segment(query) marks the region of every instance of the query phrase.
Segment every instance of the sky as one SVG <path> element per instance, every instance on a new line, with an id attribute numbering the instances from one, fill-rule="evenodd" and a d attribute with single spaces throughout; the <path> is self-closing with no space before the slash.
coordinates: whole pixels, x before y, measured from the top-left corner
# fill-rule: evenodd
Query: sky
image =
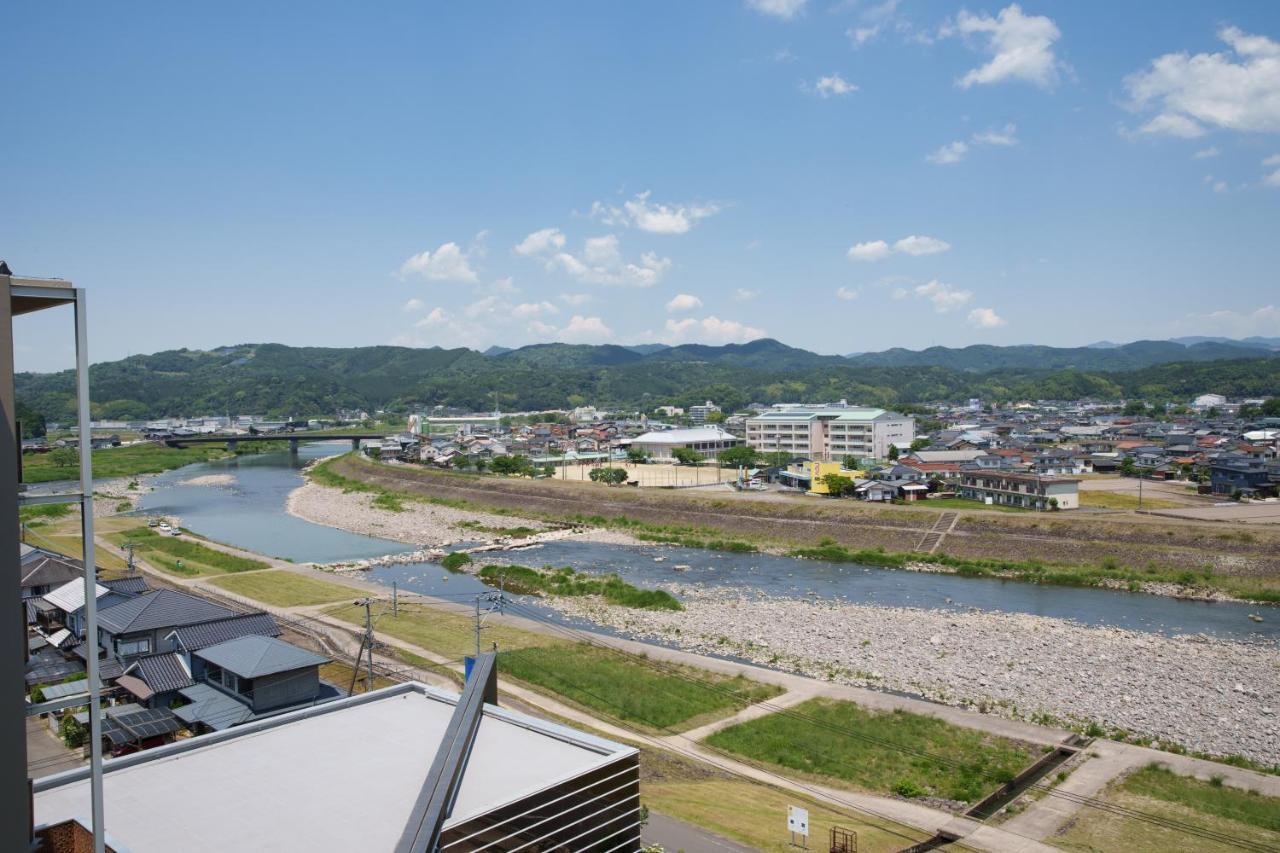
<path id="1" fill-rule="evenodd" d="M 728 343 L 768 336 L 824 354 L 977 343 L 1074 345 L 1187 335 L 1280 336 L 1280 3 L 926 2 L 919 0 L 655 0 L 651 2 L 432 3 L 7 4 L 1 18 L 0 84 L 7 122 L 0 140 L 0 254 L 18 274 L 67 278 L 88 290 L 91 358 L 266 341 L 297 345 L 518 346 L 530 343 Z M 53 370 L 73 364 L 69 311 L 20 319 L 14 344 L 18 369 Z"/>

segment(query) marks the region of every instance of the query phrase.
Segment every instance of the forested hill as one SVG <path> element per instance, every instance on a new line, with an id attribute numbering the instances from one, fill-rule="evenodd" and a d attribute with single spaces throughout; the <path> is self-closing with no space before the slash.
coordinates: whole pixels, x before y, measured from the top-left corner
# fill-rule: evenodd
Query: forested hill
<path id="1" fill-rule="evenodd" d="M 980 397 L 987 400 L 1143 397 L 1151 401 L 1180 400 L 1205 392 L 1252 396 L 1280 395 L 1280 355 L 1254 348 L 1249 359 L 1187 360 L 1132 369 L 1051 369 L 1024 365 L 977 369 L 956 365 L 877 365 L 837 356 L 823 356 L 766 339 L 740 345 L 667 347 L 637 351 L 628 347 L 544 344 L 488 356 L 469 349 L 382 347 L 338 348 L 292 347 L 275 344 L 245 344 L 208 351 L 176 350 L 92 365 L 91 378 L 94 417 L 120 419 L 224 413 L 247 413 L 302 417 L 356 408 L 371 409 L 440 404 L 478 410 L 493 408 L 495 391 L 503 410 L 539 410 L 589 404 L 647 409 L 664 404 L 686 405 L 709 398 L 730 409 L 752 402 L 841 399 L 885 406 Z M 26 423 L 38 415 L 61 422 L 73 417 L 74 381 L 70 371 L 54 374 L 20 373 L 15 380 Z"/>
<path id="2" fill-rule="evenodd" d="M 852 363 L 865 366 L 924 366 L 939 365 L 979 372 L 1010 368 L 1067 369 L 1100 371 L 1133 370 L 1164 363 L 1209 361 L 1269 356 L 1271 349 L 1265 346 L 1240 342 L 1206 340 L 1188 344 L 1171 341 L 1139 341 L 1122 345 L 1066 348 L 1030 345 L 1012 346 L 975 345 L 962 348 L 932 347 L 918 351 L 895 348 L 881 352 L 860 354 L 848 357 Z"/>

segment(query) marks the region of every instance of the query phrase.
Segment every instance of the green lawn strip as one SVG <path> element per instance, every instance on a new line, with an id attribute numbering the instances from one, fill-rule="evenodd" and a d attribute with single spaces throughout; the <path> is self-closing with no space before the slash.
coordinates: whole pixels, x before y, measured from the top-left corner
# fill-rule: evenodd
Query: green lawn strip
<path id="1" fill-rule="evenodd" d="M 957 727 L 938 718 L 896 710 L 892 712 L 871 711 L 846 701 L 815 697 L 795 707 L 792 711 L 808 720 L 780 712 L 723 729 L 706 738 L 708 744 L 755 761 L 786 768 L 829 781 L 838 780 L 875 793 L 896 793 L 906 797 L 933 796 L 972 804 L 1015 775 L 1039 756 L 1036 747 L 967 728 Z"/>
<path id="2" fill-rule="evenodd" d="M 782 693 L 778 686 L 754 682 L 742 676 L 726 676 L 663 662 L 661 671 L 642 660 L 606 649 L 580 644 L 545 647 L 533 647 L 503 652 L 499 656 L 499 672 L 536 686 L 579 705 L 651 731 L 664 729 L 687 730 L 735 712 L 743 707 Z"/>
<path id="3" fill-rule="evenodd" d="M 1220 782 L 1206 782 L 1190 777 L 1177 775 L 1162 765 L 1152 764 L 1132 774 L 1123 782 L 1122 787 L 1132 793 L 1182 805 L 1203 813 L 1254 826 L 1280 834 L 1280 798 L 1269 797 L 1256 792 L 1227 786 Z"/>
<path id="4" fill-rule="evenodd" d="M 121 447 L 105 448 L 93 451 L 93 476 L 98 479 L 105 479 L 163 472 L 190 464 L 226 458 L 231 455 L 220 445 L 206 445 L 197 447 L 173 448 L 153 443 L 146 443 Z M 78 462 L 68 466 L 55 464 L 53 453 L 23 455 L 23 482 L 38 483 L 75 478 L 79 476 Z"/>
<path id="5" fill-rule="evenodd" d="M 287 607 L 323 604 L 358 597 L 361 592 L 348 587 L 316 579 L 284 570 L 271 570 L 241 574 L 232 574 L 211 578 L 210 582 L 230 592 L 274 606 Z"/>
<path id="6" fill-rule="evenodd" d="M 194 542 L 161 534 L 147 527 L 139 527 L 107 535 L 109 539 L 122 547 L 131 543 L 137 555 L 161 568 L 176 574 L 191 576 L 231 573 L 269 569 L 270 565 L 263 561 L 232 554 Z"/>
<path id="7" fill-rule="evenodd" d="M 683 610 L 682 604 L 666 590 L 645 589 L 639 588 L 623 580 L 616 574 L 599 576 L 577 572 L 569 567 L 535 569 L 517 565 L 486 565 L 477 573 L 480 580 L 486 584 L 519 595 L 546 595 L 571 597 L 601 596 L 610 604 L 627 607 L 655 610 Z"/>
<path id="8" fill-rule="evenodd" d="M 1101 808 L 1083 808 L 1063 833 L 1046 840 L 1054 845 L 1070 850 L 1088 851 L 1109 850 L 1194 850 L 1215 853 L 1241 849 L 1243 844 L 1280 849 L 1280 799 L 1175 774 L 1162 767 L 1154 765 L 1134 772 L 1119 782 L 1113 782 L 1099 798 L 1105 803 L 1178 823 L 1180 827 L 1168 827 Z M 1215 833 L 1240 842 L 1236 844 L 1193 835 L 1181 826 L 1188 826 Z"/>
<path id="9" fill-rule="evenodd" d="M 921 501 L 914 505 L 923 507 L 927 509 L 953 509 L 979 511 L 993 511 L 1019 513 L 1034 512 L 1034 508 L 997 504 L 986 504 L 981 501 L 952 497 L 954 498 L 932 498 Z"/>

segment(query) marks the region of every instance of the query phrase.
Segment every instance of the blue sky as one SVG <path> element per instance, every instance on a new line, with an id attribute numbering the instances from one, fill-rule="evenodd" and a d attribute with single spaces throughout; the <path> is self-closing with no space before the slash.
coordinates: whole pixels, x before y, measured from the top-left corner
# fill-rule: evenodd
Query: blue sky
<path id="1" fill-rule="evenodd" d="M 264 340 L 303 345 L 514 346 L 537 341 L 715 343 L 769 336 L 824 353 L 983 343 L 1079 344 L 1189 334 L 1280 335 L 1280 5 L 1269 3 L 1002 3 L 711 0 L 693 3 L 9 4 L 0 64 L 8 125 L 0 145 L 0 253 L 18 273 L 67 277 L 90 289 L 93 358 Z M 19 368 L 48 369 L 70 365 L 69 316 L 24 319 L 15 344 Z"/>

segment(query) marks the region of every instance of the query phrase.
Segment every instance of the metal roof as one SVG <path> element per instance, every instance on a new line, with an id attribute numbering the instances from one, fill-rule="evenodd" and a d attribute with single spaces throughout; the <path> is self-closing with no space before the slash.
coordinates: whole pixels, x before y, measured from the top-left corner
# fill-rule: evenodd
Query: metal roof
<path id="1" fill-rule="evenodd" d="M 84 678 L 76 681 L 51 685 L 42 688 L 45 701 L 50 701 L 84 694 L 88 695 L 88 679 Z"/>
<path id="2" fill-rule="evenodd" d="M 245 678 L 254 678 L 327 663 L 330 659 L 272 637 L 249 634 L 201 650 L 195 654 L 202 659 Z"/>
<path id="3" fill-rule="evenodd" d="M 101 580 L 100 583 L 117 593 L 125 595 L 139 595 L 147 592 L 151 589 L 146 582 L 146 578 L 140 575 L 130 575 L 108 580 Z"/>
<path id="4" fill-rule="evenodd" d="M 264 612 L 248 613 L 177 628 L 172 634 L 186 651 L 193 652 L 249 634 L 277 637 L 281 632 L 273 616 Z"/>
<path id="5" fill-rule="evenodd" d="M 21 583 L 22 587 L 60 585 L 73 580 L 82 579 L 83 569 L 79 562 L 68 557 L 24 544 L 24 550 L 21 557 Z"/>
<path id="6" fill-rule="evenodd" d="M 197 683 L 180 690 L 180 695 L 191 700 L 191 704 L 174 709 L 175 716 L 190 724 L 202 723 L 217 731 L 221 731 L 251 719 L 254 713 L 246 704 L 214 688 L 202 683 Z"/>
<path id="7" fill-rule="evenodd" d="M 151 630 L 168 627 L 177 627 L 236 615 L 234 611 L 210 601 L 184 592 L 168 589 L 159 589 L 102 610 L 99 614 L 99 625 L 111 634 L 118 634 Z"/>
<path id="8" fill-rule="evenodd" d="M 632 444 L 641 443 L 672 444 L 720 441 L 731 440 L 740 441 L 739 437 L 733 435 L 718 427 L 706 427 L 647 432 L 633 439 Z"/>
<path id="9" fill-rule="evenodd" d="M 45 600 L 67 613 L 72 613 L 83 607 L 85 603 L 84 586 L 84 578 L 69 581 L 44 595 Z M 96 593 L 95 598 L 99 598 L 111 591 L 106 587 L 97 583 L 95 587 Z"/>
<path id="10" fill-rule="evenodd" d="M 394 850 L 458 701 L 456 694 L 410 682 L 159 747 L 104 762 L 105 804 L 111 835 L 134 851 L 309 850 Z M 619 762 L 633 760 L 636 749 L 507 709 L 486 705 L 446 829 Z M 80 768 L 33 781 L 35 825 L 55 824 L 83 812 L 88 799 L 88 768 Z M 169 819 L 190 813 L 195 802 L 202 813 L 235 816 L 217 823 L 216 831 L 194 830 L 190 820 Z M 174 711 L 185 720 L 191 706 Z M 370 815 L 370 820 L 352 820 L 352 815 Z"/>
<path id="11" fill-rule="evenodd" d="M 116 746 L 139 742 L 146 739 L 174 733 L 181 728 L 181 724 L 173 712 L 163 708 L 151 709 L 144 708 L 127 714 L 117 714 L 102 718 L 102 733 Z"/>
<path id="12" fill-rule="evenodd" d="M 177 690 L 191 685 L 193 681 L 184 659 L 176 653 L 164 653 L 144 656 L 134 661 L 125 672 L 126 675 L 139 678 L 155 693 L 163 693 Z"/>

